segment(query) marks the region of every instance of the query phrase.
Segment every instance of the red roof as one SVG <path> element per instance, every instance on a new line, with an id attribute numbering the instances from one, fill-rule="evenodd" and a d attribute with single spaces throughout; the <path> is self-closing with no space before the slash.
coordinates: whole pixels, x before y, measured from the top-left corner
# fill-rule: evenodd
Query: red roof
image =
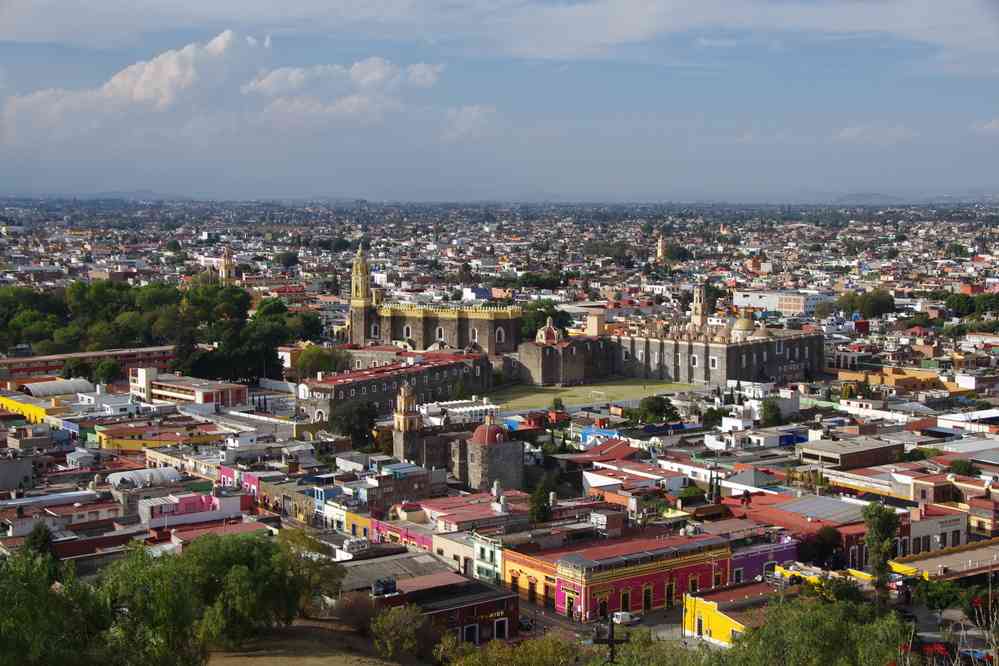
<path id="1" fill-rule="evenodd" d="M 507 434 L 506 429 L 498 425 L 484 423 L 477 427 L 469 441 L 474 444 L 479 445 L 486 445 L 505 442 L 507 439 Z"/>

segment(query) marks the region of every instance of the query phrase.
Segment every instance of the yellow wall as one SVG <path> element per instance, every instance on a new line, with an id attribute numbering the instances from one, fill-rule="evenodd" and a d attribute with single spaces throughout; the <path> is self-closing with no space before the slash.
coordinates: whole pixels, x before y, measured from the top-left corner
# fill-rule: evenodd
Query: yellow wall
<path id="1" fill-rule="evenodd" d="M 61 414 L 67 411 L 66 407 L 39 404 L 30 400 L 21 400 L 16 397 L 8 396 L 0 396 L 0 407 L 7 411 L 21 415 L 29 422 L 35 424 L 43 422 L 47 416 Z"/>
<path id="2" fill-rule="evenodd" d="M 223 440 L 223 434 L 211 434 L 189 435 L 179 440 L 173 436 L 167 440 L 159 440 L 154 437 L 134 439 L 113 438 L 102 432 L 96 432 L 97 438 L 101 449 L 114 449 L 126 451 L 140 451 L 146 448 L 154 448 L 179 445 L 208 444 Z"/>
<path id="3" fill-rule="evenodd" d="M 683 625 L 685 635 L 689 637 L 697 637 L 697 619 L 701 618 L 702 628 L 702 633 L 700 637 L 714 643 L 729 646 L 734 642 L 733 631 L 741 634 L 746 632 L 745 626 L 726 615 L 723 611 L 717 610 L 717 603 L 706 601 L 696 596 L 684 594 L 684 610 Z"/>
<path id="4" fill-rule="evenodd" d="M 356 536 L 360 537 L 364 535 L 364 530 L 367 529 L 370 537 L 370 529 L 371 525 L 370 518 L 365 515 L 349 512 L 345 512 L 345 530 L 349 535 L 355 533 L 351 526 L 356 524 Z"/>

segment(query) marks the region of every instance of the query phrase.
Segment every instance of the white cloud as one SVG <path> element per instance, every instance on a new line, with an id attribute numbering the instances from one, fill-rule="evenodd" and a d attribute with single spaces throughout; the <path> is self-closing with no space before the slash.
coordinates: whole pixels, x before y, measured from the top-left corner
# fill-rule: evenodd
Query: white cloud
<path id="1" fill-rule="evenodd" d="M 999 135 L 999 117 L 980 124 L 975 125 L 972 127 L 973 131 L 983 134 L 990 134 Z"/>
<path id="2" fill-rule="evenodd" d="M 244 94 L 254 93 L 269 96 L 277 96 L 312 88 L 331 82 L 340 83 L 346 81 L 349 77 L 348 69 L 339 65 L 318 65 L 311 67 L 283 67 L 262 72 L 253 80 L 243 85 L 241 89 Z"/>
<path id="3" fill-rule="evenodd" d="M 435 85 L 444 69 L 444 64 L 415 63 L 408 66 L 406 71 L 407 75 L 407 82 L 413 86 L 423 88 L 428 88 Z"/>
<path id="4" fill-rule="evenodd" d="M 903 143 L 913 140 L 918 136 L 918 132 L 904 125 L 884 126 L 862 125 L 846 126 L 835 133 L 832 139 L 837 142 L 856 144 L 885 146 Z"/>
<path id="5" fill-rule="evenodd" d="M 455 142 L 480 137 L 488 130 L 497 114 L 496 108 L 490 105 L 467 105 L 462 107 L 452 108 L 447 111 L 445 128 L 442 135 L 442 139 L 447 142 Z"/>
<path id="6" fill-rule="evenodd" d="M 323 92 L 337 94 L 351 89 L 372 92 L 388 93 L 397 90 L 402 83 L 415 87 L 429 88 L 435 85 L 445 66 L 423 63 L 412 64 L 403 69 L 390 61 L 380 57 L 370 57 L 347 66 L 336 64 L 327 64 L 308 67 L 284 67 L 260 72 L 255 78 L 241 87 L 243 94 L 257 94 L 272 97 L 301 92 L 316 94 Z"/>
<path id="7" fill-rule="evenodd" d="M 55 155 L 61 148 L 111 144 L 123 147 L 131 135 L 137 143 L 173 135 L 196 140 L 191 132 L 203 131 L 207 137 L 224 130 L 229 136 L 243 131 L 276 136 L 284 127 L 315 128 L 353 123 L 361 127 L 383 121 L 387 115 L 404 109 L 403 94 L 407 87 L 428 87 L 435 83 L 444 66 L 418 63 L 404 67 L 376 55 L 348 65 L 333 64 L 260 70 L 269 54 L 269 39 L 258 40 L 227 29 L 205 43 L 193 43 L 123 68 L 98 87 L 78 90 L 56 89 L 42 90 L 0 101 L 0 145 L 51 148 Z"/>
<path id="8" fill-rule="evenodd" d="M 557 4 L 542 0 L 381 0 L 372 3 L 355 0 L 290 0 L 281 4 L 260 0 L 178 0 L 168 3 L 155 0 L 9 0 L 0 2 L 0 41 L 103 44 L 141 37 L 142 33 L 236 23 L 242 30 L 280 30 L 283 34 L 308 33 L 456 44 L 478 50 L 503 51 L 527 57 L 568 58 L 608 53 L 615 47 L 691 31 L 702 34 L 755 32 L 770 35 L 864 36 L 869 35 L 893 37 L 955 53 L 999 53 L 999 13 L 994 0 L 846 0 L 819 2 L 812 0 L 582 0 Z"/>

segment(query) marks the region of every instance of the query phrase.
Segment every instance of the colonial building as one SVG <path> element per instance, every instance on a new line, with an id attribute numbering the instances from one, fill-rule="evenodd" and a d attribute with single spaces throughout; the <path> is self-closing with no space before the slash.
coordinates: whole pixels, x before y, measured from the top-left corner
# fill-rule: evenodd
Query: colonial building
<path id="1" fill-rule="evenodd" d="M 370 285 L 370 269 L 362 250 L 358 249 L 352 269 L 349 329 L 349 340 L 353 345 L 364 346 L 371 344 L 395 344 L 421 351 L 432 347 L 481 350 L 492 356 L 516 351 L 519 340 L 521 311 L 520 307 L 460 306 L 437 306 L 400 303 L 383 304 L 381 290 L 373 290 Z"/>
<path id="2" fill-rule="evenodd" d="M 818 374 L 823 366 L 824 338 L 821 333 L 807 333 L 795 330 L 773 329 L 754 324 L 747 311 L 743 311 L 734 323 L 721 326 L 709 325 L 705 304 L 705 292 L 702 285 L 695 290 L 690 321 L 684 324 L 651 320 L 642 335 L 565 338 L 550 324 L 539 331 L 536 340 L 519 345 L 517 358 L 523 380 L 537 385 L 562 385 L 583 384 L 615 376 L 646 378 L 693 384 L 725 386 L 729 380 L 783 382 L 809 379 Z"/>
<path id="3" fill-rule="evenodd" d="M 523 486 L 524 446 L 522 441 L 511 439 L 506 429 L 494 423 L 491 415 L 469 435 L 467 430 L 444 427 L 425 428 L 417 408 L 415 395 L 409 384 L 404 384 L 398 395 L 394 417 L 393 454 L 397 458 L 430 468 L 446 468 L 457 481 L 474 490 L 489 490 L 497 480 L 507 489 L 519 489 Z"/>
<path id="4" fill-rule="evenodd" d="M 421 354 L 406 352 L 386 364 L 324 375 L 317 379 L 309 379 L 298 385 L 298 410 L 315 423 L 328 420 L 332 411 L 341 405 L 350 402 L 370 402 L 379 414 L 391 414 L 394 398 L 402 385 L 409 385 L 420 403 L 452 399 L 462 392 L 480 394 L 492 387 L 492 366 L 484 353 L 446 352 L 429 352 Z"/>

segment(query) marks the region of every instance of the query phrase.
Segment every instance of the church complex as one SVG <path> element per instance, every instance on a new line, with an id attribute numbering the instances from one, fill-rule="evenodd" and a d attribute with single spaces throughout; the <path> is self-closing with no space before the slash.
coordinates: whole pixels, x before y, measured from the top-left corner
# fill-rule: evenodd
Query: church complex
<path id="1" fill-rule="evenodd" d="M 488 357 L 495 368 L 511 373 L 524 383 L 539 385 L 579 385 L 621 377 L 646 378 L 698 385 L 725 386 L 729 380 L 783 382 L 810 379 L 819 373 L 824 356 L 823 334 L 786 329 L 772 329 L 753 322 L 748 311 L 742 310 L 734 322 L 730 318 L 711 325 L 703 285 L 695 288 L 690 318 L 687 322 L 647 319 L 642 333 L 625 336 L 606 335 L 600 315 L 592 315 L 587 327 L 589 335 L 567 336 L 549 320 L 531 340 L 521 340 L 521 308 L 514 306 L 437 306 L 383 303 L 381 290 L 371 288 L 369 264 L 360 249 L 353 262 L 349 323 L 351 347 L 361 353 L 366 347 L 391 345 L 415 351 L 459 350 Z"/>

